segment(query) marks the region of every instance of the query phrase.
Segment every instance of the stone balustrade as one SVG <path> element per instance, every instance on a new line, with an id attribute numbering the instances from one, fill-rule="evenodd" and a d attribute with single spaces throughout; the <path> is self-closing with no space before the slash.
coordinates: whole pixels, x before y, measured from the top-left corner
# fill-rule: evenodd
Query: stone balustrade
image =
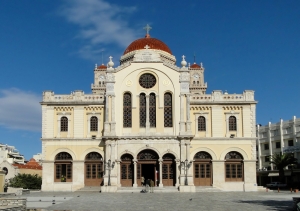
<path id="1" fill-rule="evenodd" d="M 254 101 L 254 91 L 250 90 L 247 90 L 242 93 L 244 94 L 230 94 L 224 93 L 221 91 L 213 91 L 213 93 L 212 94 L 198 95 L 192 95 L 191 97 L 191 101 L 195 103 L 196 102 L 238 102 L 250 101 Z"/>
<path id="2" fill-rule="evenodd" d="M 102 102 L 104 99 L 104 97 L 100 95 L 90 94 L 84 94 L 84 92 L 80 90 L 77 90 L 73 92 L 72 91 L 70 95 L 55 95 L 53 91 L 44 91 L 43 94 L 43 102 L 84 102 Z"/>

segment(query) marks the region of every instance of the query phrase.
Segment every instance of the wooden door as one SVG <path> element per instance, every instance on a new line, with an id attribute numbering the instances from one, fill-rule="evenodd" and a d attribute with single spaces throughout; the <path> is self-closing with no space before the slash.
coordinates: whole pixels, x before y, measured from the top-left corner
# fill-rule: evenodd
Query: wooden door
<path id="1" fill-rule="evenodd" d="M 130 163 L 128 162 L 123 162 L 125 163 L 121 163 L 121 183 L 122 187 L 131 187 L 133 184 L 133 168 L 132 168 L 133 166 L 131 162 Z"/>
<path id="2" fill-rule="evenodd" d="M 101 162 L 85 162 L 85 186 L 98 186 L 102 185 L 103 179 L 103 163 Z"/>
<path id="3" fill-rule="evenodd" d="M 170 162 L 163 162 L 162 167 L 162 182 L 164 186 L 173 186 L 175 185 L 175 181 L 174 181 L 176 177 L 175 174 L 175 170 L 174 165 L 175 167 L 174 163 Z"/>
<path id="4" fill-rule="evenodd" d="M 210 162 L 199 162 L 195 163 L 194 164 L 194 185 L 197 186 L 211 186 L 212 184 L 212 171 L 211 167 L 212 167 Z"/>

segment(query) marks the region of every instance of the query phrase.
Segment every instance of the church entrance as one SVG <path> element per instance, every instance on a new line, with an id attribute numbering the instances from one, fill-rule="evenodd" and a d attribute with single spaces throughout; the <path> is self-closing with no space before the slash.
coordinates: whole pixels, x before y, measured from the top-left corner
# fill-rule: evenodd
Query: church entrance
<path id="1" fill-rule="evenodd" d="M 173 154 L 168 153 L 163 156 L 162 174 L 162 182 L 164 186 L 175 186 L 176 182 L 176 167 L 175 158 Z"/>
<path id="2" fill-rule="evenodd" d="M 157 175 L 158 175 L 158 168 L 159 170 L 158 159 L 159 157 L 155 151 L 151 150 L 144 150 L 140 152 L 137 157 L 138 158 L 137 171 L 137 182 L 138 186 L 141 186 L 141 181 L 142 175 L 145 179 L 145 183 L 147 179 L 152 179 L 157 185 L 159 179 Z"/>
<path id="3" fill-rule="evenodd" d="M 212 184 L 212 164 L 211 160 L 213 159 L 211 157 L 208 153 L 204 152 L 198 152 L 194 157 L 194 182 L 195 186 L 211 186 Z"/>
<path id="4" fill-rule="evenodd" d="M 121 173 L 121 186 L 124 187 L 132 187 L 133 183 L 133 169 L 133 161 L 132 163 L 133 158 L 132 155 L 128 154 L 125 154 L 121 156 L 120 175 Z"/>
<path id="5" fill-rule="evenodd" d="M 88 153 L 85 159 L 85 178 L 84 183 L 85 181 L 85 186 L 98 186 L 102 185 L 103 181 L 103 164 L 102 157 L 99 153 L 95 152 Z"/>

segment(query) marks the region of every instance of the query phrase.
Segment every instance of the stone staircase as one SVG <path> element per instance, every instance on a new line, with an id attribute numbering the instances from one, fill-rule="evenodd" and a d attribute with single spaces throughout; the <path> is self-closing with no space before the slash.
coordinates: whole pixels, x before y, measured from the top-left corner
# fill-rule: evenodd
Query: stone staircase
<path id="1" fill-rule="evenodd" d="M 195 188 L 196 192 L 222 192 L 222 190 L 215 187 L 209 186 L 196 186 Z"/>
<path id="2" fill-rule="evenodd" d="M 139 193 L 144 189 L 146 188 L 144 187 L 119 187 L 117 190 L 118 193 Z M 164 187 L 154 187 L 154 193 L 164 193 L 175 192 L 179 192 L 177 188 L 173 186 L 168 186 Z M 149 189 L 150 191 L 150 188 Z"/>

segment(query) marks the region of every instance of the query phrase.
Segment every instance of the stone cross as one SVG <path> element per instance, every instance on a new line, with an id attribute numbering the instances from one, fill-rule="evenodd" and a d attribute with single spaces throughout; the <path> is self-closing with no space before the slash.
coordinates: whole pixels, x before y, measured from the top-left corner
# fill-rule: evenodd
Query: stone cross
<path id="1" fill-rule="evenodd" d="M 182 59 L 184 62 L 185 60 L 185 56 L 183 54 Z"/>
<path id="2" fill-rule="evenodd" d="M 144 48 L 148 50 L 150 48 L 147 44 Z"/>
<path id="3" fill-rule="evenodd" d="M 148 25 L 150 24 L 147 24 L 143 29 L 147 30 L 146 31 L 146 34 L 149 34 L 149 31 L 153 28 Z"/>

